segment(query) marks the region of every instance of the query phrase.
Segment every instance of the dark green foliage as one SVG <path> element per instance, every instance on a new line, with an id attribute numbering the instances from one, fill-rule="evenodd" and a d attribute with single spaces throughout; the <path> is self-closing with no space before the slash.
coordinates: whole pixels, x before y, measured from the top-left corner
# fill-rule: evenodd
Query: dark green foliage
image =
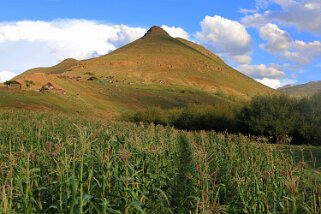
<path id="1" fill-rule="evenodd" d="M 7 80 L 9 81 L 4 81 L 6 82 L 2 83 L 8 86 L 13 85 L 11 84 L 16 84 L 20 85 L 20 83 L 14 80 Z"/>
<path id="2" fill-rule="evenodd" d="M 85 72 L 85 76 L 86 75 L 94 76 L 95 74 L 91 72 Z"/>
<path id="3" fill-rule="evenodd" d="M 131 120 L 132 120 L 135 122 L 144 122 L 148 123 L 161 124 L 165 125 L 170 122 L 168 117 L 168 113 L 160 108 L 156 107 L 150 107 L 146 109 L 146 110 L 138 112 L 132 116 Z"/>
<path id="4" fill-rule="evenodd" d="M 143 122 L 159 124 L 166 125 L 170 125 L 180 129 L 189 130 L 205 130 L 228 131 L 233 132 L 237 130 L 235 117 L 238 107 L 225 104 L 218 104 L 214 106 L 206 105 L 191 105 L 187 107 L 167 110 L 156 107 L 151 107 L 137 113 L 131 116 L 130 120 L 136 122 Z"/>
<path id="5" fill-rule="evenodd" d="M 321 93 L 312 96 L 308 98 L 304 98 L 300 100 L 296 107 L 296 110 L 300 116 L 298 122 L 297 129 L 295 133 L 295 137 L 299 140 L 306 142 L 310 144 L 319 145 L 321 145 Z"/>
<path id="6" fill-rule="evenodd" d="M 233 132 L 236 127 L 235 118 L 234 120 L 236 108 L 225 104 L 221 104 L 219 105 L 211 106 L 205 105 L 207 106 L 201 106 L 193 105 L 188 107 L 181 110 L 180 114 L 177 115 L 176 120 L 172 123 L 175 127 L 184 129 L 189 130 L 209 130 L 224 131 L 228 131 Z"/>
<path id="7" fill-rule="evenodd" d="M 152 123 L 166 125 L 170 125 L 180 129 L 189 130 L 213 130 L 223 132 L 240 132 L 244 134 L 259 135 L 270 137 L 273 142 L 284 144 L 304 144 L 321 145 L 321 93 L 308 98 L 299 99 L 284 95 L 262 96 L 254 97 L 250 103 L 242 107 L 234 105 L 218 104 L 213 106 L 207 105 L 192 105 L 187 107 L 176 109 L 171 109 L 167 110 L 156 107 L 151 107 L 137 113 L 130 117 L 130 121 Z"/>
<path id="8" fill-rule="evenodd" d="M 240 123 L 239 127 L 241 132 L 259 135 L 272 136 L 277 143 L 308 144 L 321 145 L 321 93 L 308 98 L 304 98 L 300 100 L 284 95 L 265 97 L 255 97 L 250 104 L 242 109 L 238 117 Z"/>
<path id="9" fill-rule="evenodd" d="M 25 84 L 27 88 L 28 86 L 28 89 L 31 85 L 35 85 L 35 84 L 32 80 L 25 80 Z"/>
<path id="10" fill-rule="evenodd" d="M 290 141 L 289 135 L 294 132 L 298 116 L 295 108 L 297 100 L 289 97 L 285 95 L 273 95 L 275 96 L 261 97 L 255 97 L 249 105 L 244 107 L 241 111 L 239 115 L 239 120 L 241 124 L 241 128 L 246 131 L 259 135 L 273 136 L 277 143 L 289 143 Z"/>
<path id="11" fill-rule="evenodd" d="M 93 81 L 99 79 L 97 77 L 93 76 L 90 77 L 86 80 L 90 81 Z"/>

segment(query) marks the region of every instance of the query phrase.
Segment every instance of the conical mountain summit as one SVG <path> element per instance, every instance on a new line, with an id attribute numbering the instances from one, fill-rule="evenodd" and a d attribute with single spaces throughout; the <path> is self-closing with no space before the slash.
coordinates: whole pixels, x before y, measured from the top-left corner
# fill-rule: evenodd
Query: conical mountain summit
<path id="1" fill-rule="evenodd" d="M 14 79 L 22 84 L 22 88 L 26 90 L 39 90 L 48 82 L 56 88 L 63 91 L 67 94 L 76 94 L 82 101 L 87 102 L 105 103 L 111 106 L 123 106 L 115 109 L 133 109 L 152 105 L 169 107 L 186 105 L 190 103 L 197 103 L 212 104 L 219 100 L 233 101 L 238 100 L 247 100 L 256 95 L 263 94 L 272 94 L 276 92 L 239 72 L 226 64 L 216 55 L 202 46 L 181 38 L 172 38 L 162 27 L 152 26 L 143 37 L 108 54 L 95 58 L 84 60 L 67 59 L 54 67 L 30 69 Z M 23 84 L 30 80 L 34 83 L 27 87 Z M 118 92 L 114 93 L 116 87 Z M 181 93 L 187 91 L 191 93 Z"/>

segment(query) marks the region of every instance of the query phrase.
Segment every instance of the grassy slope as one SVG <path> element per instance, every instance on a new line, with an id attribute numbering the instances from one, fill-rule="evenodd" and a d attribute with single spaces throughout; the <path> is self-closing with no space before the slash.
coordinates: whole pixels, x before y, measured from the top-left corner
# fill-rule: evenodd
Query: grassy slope
<path id="1" fill-rule="evenodd" d="M 97 76 L 112 75 L 121 75 L 127 79 L 140 82 L 153 83 L 161 81 L 168 84 L 172 84 L 190 86 L 210 92 L 220 91 L 239 96 L 245 96 L 263 93 L 273 93 L 273 90 L 262 85 L 238 72 L 226 65 L 223 61 L 213 54 L 210 54 L 208 50 L 185 40 L 173 38 L 163 32 L 158 34 L 150 34 L 105 56 L 85 61 L 78 67 L 73 69 L 69 73 L 78 74 L 83 71 L 91 71 L 97 73 Z"/>
<path id="2" fill-rule="evenodd" d="M 42 73 L 53 74 L 60 74 L 66 71 L 72 67 L 78 65 L 79 61 L 71 58 L 69 58 L 56 65 L 48 68 L 45 67 L 41 68 L 35 68 L 28 70 L 21 75 L 20 75 L 17 77 L 22 76 L 28 74 Z"/>
<path id="3" fill-rule="evenodd" d="M 317 82 L 310 82 L 305 84 L 293 86 L 285 87 L 278 89 L 279 91 L 284 93 L 287 94 L 297 96 L 310 96 L 317 93 L 321 92 L 321 81 Z"/>
<path id="4" fill-rule="evenodd" d="M 67 95 L 52 95 L 55 99 L 47 98 L 51 95 L 38 93 L 38 96 L 27 95 L 34 106 L 43 105 L 37 100 L 45 100 L 49 106 L 62 105 L 61 107 L 74 112 L 75 108 L 84 115 L 88 114 L 106 118 L 115 116 L 120 113 L 134 111 L 143 107 L 152 106 L 159 106 L 165 108 L 179 107 L 194 103 L 211 104 L 219 102 L 230 102 L 228 103 L 247 101 L 252 95 L 277 93 L 275 91 L 258 83 L 233 69 L 227 65 L 218 57 L 203 47 L 183 39 L 176 39 L 169 36 L 166 32 L 159 28 L 154 28 L 142 38 L 102 57 L 79 61 L 72 59 L 68 59 L 53 67 L 32 69 L 14 78 L 23 84 L 27 80 L 31 80 L 35 83 L 29 88 L 22 86 L 24 90 L 30 91 L 40 89 L 44 84 L 51 82 L 56 88 L 65 90 Z M 26 96 L 27 92 L 16 92 L 7 96 L 22 97 Z M 96 82 L 87 80 L 92 74 L 96 77 Z M 82 77 L 79 81 L 70 78 L 77 76 Z M 5 104 L 14 106 L 15 102 Z"/>
<path id="5" fill-rule="evenodd" d="M 159 106 L 163 108 L 168 108 L 179 107 L 194 103 L 211 104 L 226 102 L 233 104 L 235 102 L 218 95 L 211 95 L 202 91 L 192 90 L 186 87 L 178 87 L 174 88 L 170 87 L 158 87 L 157 85 L 149 86 L 121 85 L 117 87 L 100 82 L 77 82 L 70 84 L 64 80 L 60 83 L 69 93 L 65 94 L 44 93 L 29 91 L 0 90 L 0 95 L 2 99 L 0 101 L 0 107 L 13 107 L 37 110 L 50 110 L 59 111 L 67 113 L 76 113 L 86 117 L 91 116 L 101 118 L 114 118 L 119 116 L 119 112 L 123 113 L 135 111 L 148 106 Z"/>

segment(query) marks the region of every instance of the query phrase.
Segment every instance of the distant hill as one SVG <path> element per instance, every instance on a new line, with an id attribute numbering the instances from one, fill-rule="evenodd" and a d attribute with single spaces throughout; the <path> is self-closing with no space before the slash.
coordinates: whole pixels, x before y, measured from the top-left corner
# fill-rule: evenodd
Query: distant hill
<path id="1" fill-rule="evenodd" d="M 240 102 L 248 100 L 253 96 L 257 95 L 278 93 L 276 91 L 257 82 L 225 64 L 223 60 L 203 47 L 184 39 L 172 37 L 160 27 L 154 26 L 143 37 L 108 54 L 100 57 L 80 61 L 73 59 L 67 59 L 55 66 L 47 68 L 37 68 L 29 70 L 13 79 L 22 84 L 22 92 L 23 96 L 18 103 L 25 107 L 26 103 L 31 103 L 28 108 L 38 108 L 43 105 L 45 109 L 62 109 L 67 112 L 76 111 L 82 114 L 90 114 L 102 116 L 117 114 L 121 112 L 133 111 L 150 106 L 159 106 L 163 108 L 169 108 L 187 105 L 193 103 L 214 104 L 218 102 Z M 12 96 L 21 96 L 17 92 Z M 27 97 L 29 102 L 24 101 Z M 42 93 L 36 92 L 40 90 Z"/>
<path id="2" fill-rule="evenodd" d="M 277 90 L 281 92 L 289 95 L 298 96 L 310 96 L 317 93 L 321 92 L 321 81 L 316 81 L 318 82 L 310 82 L 305 84 L 297 85 L 292 86 L 290 85 L 285 86 L 278 89 Z"/>

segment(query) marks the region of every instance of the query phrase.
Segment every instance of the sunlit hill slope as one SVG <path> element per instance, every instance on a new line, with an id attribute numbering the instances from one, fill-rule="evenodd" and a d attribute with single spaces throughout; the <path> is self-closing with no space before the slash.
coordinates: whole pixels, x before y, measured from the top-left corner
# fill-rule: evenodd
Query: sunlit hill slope
<path id="1" fill-rule="evenodd" d="M 6 101 L 0 101 L 0 106 L 45 110 L 54 110 L 66 112 L 72 112 L 86 116 L 103 117 L 113 117 L 125 112 L 129 112 L 149 106 L 159 106 L 163 108 L 179 107 L 194 103 L 213 104 L 220 102 L 240 102 L 249 100 L 253 95 L 277 93 L 275 91 L 251 79 L 225 64 L 223 60 L 203 47 L 184 39 L 172 37 L 160 27 L 152 27 L 143 37 L 106 55 L 91 59 L 79 61 L 74 59 L 67 59 L 55 66 L 47 68 L 37 68 L 29 70 L 14 78 L 21 89 L 3 88 L 0 92 L 0 96 Z"/>

